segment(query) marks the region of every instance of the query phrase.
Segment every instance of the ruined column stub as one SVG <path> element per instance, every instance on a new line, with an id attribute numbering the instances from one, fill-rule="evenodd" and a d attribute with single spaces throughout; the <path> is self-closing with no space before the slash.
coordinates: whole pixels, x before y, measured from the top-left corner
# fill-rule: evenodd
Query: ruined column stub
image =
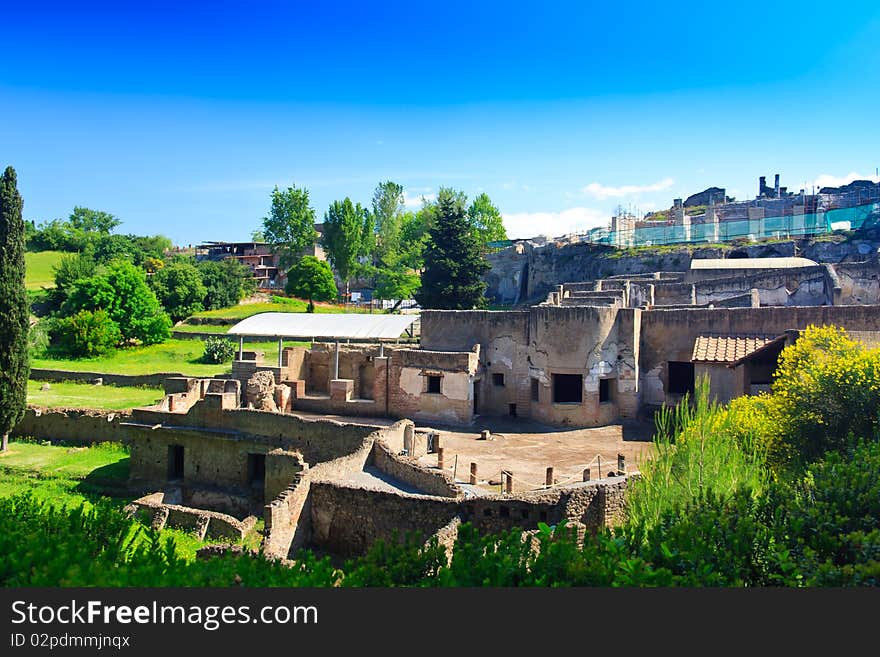
<path id="1" fill-rule="evenodd" d="M 471 461 L 470 468 L 469 482 L 472 486 L 477 484 L 477 463 Z"/>
<path id="2" fill-rule="evenodd" d="M 552 486 L 554 482 L 554 469 L 551 465 L 551 467 L 547 467 L 546 471 L 545 486 Z"/>
<path id="3" fill-rule="evenodd" d="M 590 481 L 591 477 L 591 475 L 590 468 L 587 468 L 583 470 L 583 481 L 586 482 Z"/>
<path id="4" fill-rule="evenodd" d="M 618 454 L 617 457 L 618 465 L 617 469 L 622 474 L 626 472 L 626 465 L 625 456 L 622 454 Z"/>
<path id="5" fill-rule="evenodd" d="M 486 429 L 487 430 L 482 430 L 480 434 L 480 440 L 490 440 L 491 438 L 491 434 L 490 430 Z"/>
<path id="6" fill-rule="evenodd" d="M 444 455 L 444 449 L 440 447 L 437 451 L 437 462 L 438 468 L 442 470 L 445 466 Z"/>
<path id="7" fill-rule="evenodd" d="M 513 492 L 513 481 L 512 472 L 508 471 L 505 471 L 506 476 L 505 483 L 505 492 L 509 494 Z"/>

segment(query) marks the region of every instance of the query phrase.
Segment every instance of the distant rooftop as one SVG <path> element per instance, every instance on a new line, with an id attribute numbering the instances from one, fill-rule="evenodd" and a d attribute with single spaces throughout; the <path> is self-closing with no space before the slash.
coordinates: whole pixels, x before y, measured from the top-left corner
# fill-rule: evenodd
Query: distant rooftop
<path id="1" fill-rule="evenodd" d="M 729 270 L 748 269 L 778 269 L 817 266 L 818 262 L 802 257 L 768 257 L 760 258 L 692 259 L 690 270 L 700 270 L 723 269 Z"/>
<path id="2" fill-rule="evenodd" d="M 765 346 L 778 340 L 780 336 L 770 335 L 701 335 L 696 338 L 692 356 L 692 362 L 734 363 L 754 353 Z"/>

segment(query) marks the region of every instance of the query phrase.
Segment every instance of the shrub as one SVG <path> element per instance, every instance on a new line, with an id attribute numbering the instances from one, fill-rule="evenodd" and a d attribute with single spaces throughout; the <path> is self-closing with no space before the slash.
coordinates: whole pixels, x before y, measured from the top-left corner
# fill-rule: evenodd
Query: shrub
<path id="1" fill-rule="evenodd" d="M 205 348 L 205 352 L 203 357 L 203 361 L 209 363 L 224 363 L 232 359 L 236 351 L 236 347 L 230 340 L 217 336 L 209 336 L 204 340 Z"/>
<path id="2" fill-rule="evenodd" d="M 110 319 L 106 311 L 99 309 L 94 311 L 82 310 L 71 316 L 56 320 L 51 331 L 52 341 L 61 350 L 72 357 L 93 357 L 105 354 L 112 350 L 122 339 L 118 325 Z"/>
<path id="3" fill-rule="evenodd" d="M 194 265 L 184 262 L 176 262 L 161 268 L 150 277 L 150 285 L 159 301 L 173 321 L 179 321 L 203 309 L 202 303 L 207 293 L 206 287 L 203 285 L 201 273 Z"/>

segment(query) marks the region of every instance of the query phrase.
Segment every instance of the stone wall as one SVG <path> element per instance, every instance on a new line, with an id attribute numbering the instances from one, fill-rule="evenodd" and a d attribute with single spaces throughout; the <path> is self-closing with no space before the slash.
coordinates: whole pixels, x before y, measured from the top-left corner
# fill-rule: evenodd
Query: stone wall
<path id="1" fill-rule="evenodd" d="M 451 476 L 444 472 L 422 466 L 416 460 L 399 456 L 388 446 L 381 441 L 376 441 L 373 445 L 370 463 L 378 469 L 393 478 L 429 495 L 440 497 L 449 497 L 454 498 L 461 495 L 461 491 Z"/>
<path id="2" fill-rule="evenodd" d="M 130 411 L 103 411 L 88 409 L 55 408 L 51 409 L 29 405 L 23 418 L 13 429 L 11 433 L 12 437 L 29 437 L 43 440 L 60 441 L 84 444 L 112 441 L 127 442 L 127 435 L 120 428 L 120 424 L 128 420 L 130 416 Z"/>
<path id="3" fill-rule="evenodd" d="M 166 378 L 171 377 L 186 377 L 179 373 L 160 373 L 137 375 L 114 374 L 102 372 L 82 372 L 42 368 L 30 368 L 30 379 L 42 381 L 57 382 L 67 381 L 88 383 L 100 377 L 105 385 L 111 385 L 137 387 L 162 387 Z"/>
<path id="4" fill-rule="evenodd" d="M 256 518 L 252 516 L 239 520 L 226 514 L 164 502 L 164 493 L 159 492 L 139 498 L 126 507 L 127 511 L 155 529 L 173 528 L 194 533 L 199 540 L 212 539 L 240 541 L 254 528 Z"/>

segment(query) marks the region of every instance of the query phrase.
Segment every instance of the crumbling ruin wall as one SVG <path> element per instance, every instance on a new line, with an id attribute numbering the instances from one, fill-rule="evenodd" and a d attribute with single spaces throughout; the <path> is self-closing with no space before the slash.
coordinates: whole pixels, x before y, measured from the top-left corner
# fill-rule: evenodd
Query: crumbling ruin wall
<path id="1" fill-rule="evenodd" d="M 420 465 L 417 460 L 398 456 L 396 452 L 381 441 L 377 440 L 373 445 L 370 464 L 391 477 L 429 495 L 441 497 L 457 497 L 461 495 L 461 490 L 455 483 L 452 477 L 447 473 Z"/>
<path id="2" fill-rule="evenodd" d="M 29 405 L 23 417 L 11 431 L 12 437 L 28 437 L 42 440 L 61 441 L 82 444 L 89 444 L 112 441 L 127 442 L 128 436 L 120 428 L 121 423 L 127 421 L 130 416 L 130 411 L 101 411 L 89 409 L 55 408 L 50 409 Z"/>
<path id="3" fill-rule="evenodd" d="M 877 331 L 880 327 L 880 306 L 833 306 L 733 308 L 720 312 L 713 309 L 682 309 L 668 310 L 658 309 L 642 312 L 640 349 L 641 403 L 649 405 L 667 402 L 667 362 L 672 361 L 691 361 L 695 339 L 700 335 L 780 335 L 791 328 L 801 330 L 810 325 L 834 325 L 858 331 Z"/>
<path id="4" fill-rule="evenodd" d="M 31 368 L 29 378 L 33 380 L 56 382 L 62 382 L 66 381 L 88 383 L 100 378 L 105 385 L 111 385 L 135 387 L 154 387 L 161 388 L 168 377 L 184 377 L 185 375 L 178 373 L 159 373 L 139 375 L 131 375 L 97 372 L 73 371 L 45 368 Z"/>
<path id="5" fill-rule="evenodd" d="M 835 300 L 835 305 L 872 304 L 880 304 L 880 268 L 876 259 L 867 262 L 840 264 L 834 267 L 840 285 L 839 298 Z"/>
<path id="6" fill-rule="evenodd" d="M 471 522 L 479 531 L 495 533 L 517 527 L 525 530 L 536 529 L 539 523 L 556 524 L 564 520 L 584 524 L 588 531 L 594 532 L 600 527 L 618 524 L 625 517 L 625 495 L 628 477 L 620 476 L 567 488 L 512 495 L 458 499 L 396 493 L 363 487 L 353 487 L 331 482 L 312 483 L 312 542 L 316 546 L 344 556 L 363 555 L 376 540 L 402 540 L 407 532 L 418 532 L 425 540 L 435 534 L 453 541 L 459 521 Z"/>

